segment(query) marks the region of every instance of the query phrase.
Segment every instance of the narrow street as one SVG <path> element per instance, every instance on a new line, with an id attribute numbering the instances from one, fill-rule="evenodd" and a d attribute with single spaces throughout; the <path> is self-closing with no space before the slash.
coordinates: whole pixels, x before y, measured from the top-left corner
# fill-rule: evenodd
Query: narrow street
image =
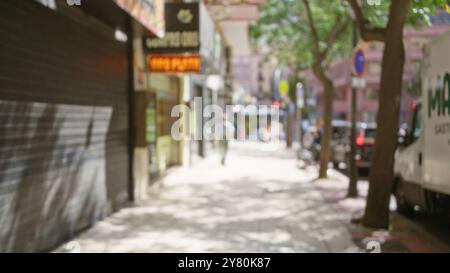
<path id="1" fill-rule="evenodd" d="M 450 0 L 344 0 L 322 1 L 300 0 L 1 0 L 0 5 L 0 172 L 0 253 L 162 253 L 213 253 L 239 253 L 240 259 L 229 268 L 274 269 L 283 262 L 274 259 L 273 265 L 255 265 L 256 258 L 241 260 L 245 253 L 450 253 L 450 57 Z M 173 269 L 200 269 L 204 258 L 173 264 Z M 298 263 L 294 255 L 272 255 L 289 257 Z"/>
<path id="2" fill-rule="evenodd" d="M 232 144 L 227 166 L 220 166 L 218 155 L 212 155 L 191 168 L 180 168 L 173 171 L 160 182 L 161 187 L 154 189 L 148 201 L 134 207 L 123 209 L 74 239 L 69 247 L 80 247 L 80 252 L 354 252 L 359 250 L 352 241 L 348 227 L 350 214 L 338 213 L 325 201 L 323 195 L 311 182 L 317 175 L 314 169 L 306 171 L 297 168 L 294 152 L 288 152 L 285 148 L 270 152 L 263 144 Z M 63 245 L 55 252 L 67 252 L 68 245 Z"/>

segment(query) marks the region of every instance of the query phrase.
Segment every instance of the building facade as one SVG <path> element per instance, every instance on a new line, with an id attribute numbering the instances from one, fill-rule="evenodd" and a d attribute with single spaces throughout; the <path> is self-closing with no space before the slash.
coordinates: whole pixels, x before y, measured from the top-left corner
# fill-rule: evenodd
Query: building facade
<path id="1" fill-rule="evenodd" d="M 125 37 L 131 37 L 131 17 L 111 1 L 90 1 L 88 6 L 71 7 L 64 1 L 55 1 L 46 6 L 38 1 L 28 0 L 6 0 L 0 2 L 0 18 L 2 22 L 2 41 L 0 45 L 0 112 L 1 120 L 0 139 L 0 252 L 31 252 L 48 250 L 121 207 L 133 198 L 130 188 L 132 178 L 131 174 L 130 101 L 132 92 L 131 43 Z"/>

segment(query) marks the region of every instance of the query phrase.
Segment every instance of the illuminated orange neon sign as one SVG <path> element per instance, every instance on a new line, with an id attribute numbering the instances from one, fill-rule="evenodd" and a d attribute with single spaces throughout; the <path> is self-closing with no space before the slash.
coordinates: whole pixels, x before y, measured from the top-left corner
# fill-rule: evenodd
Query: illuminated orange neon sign
<path id="1" fill-rule="evenodd" d="M 201 72 L 201 60 L 200 56 L 196 54 L 190 55 L 149 55 L 147 59 L 149 72 L 170 73 L 197 73 Z"/>

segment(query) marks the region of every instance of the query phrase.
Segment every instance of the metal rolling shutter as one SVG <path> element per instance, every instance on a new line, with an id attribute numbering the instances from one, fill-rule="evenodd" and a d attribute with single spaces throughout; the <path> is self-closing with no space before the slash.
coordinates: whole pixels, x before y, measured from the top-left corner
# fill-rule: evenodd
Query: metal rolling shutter
<path id="1" fill-rule="evenodd" d="M 82 13 L 77 13 L 71 18 L 46 8 L 33 1 L 17 0 L 1 0 L 0 5 L 0 251 L 39 251 L 51 248 L 122 205 L 128 198 L 128 106 L 127 96 L 128 65 L 126 44 L 114 40 L 114 31 L 93 20 L 75 19 Z"/>

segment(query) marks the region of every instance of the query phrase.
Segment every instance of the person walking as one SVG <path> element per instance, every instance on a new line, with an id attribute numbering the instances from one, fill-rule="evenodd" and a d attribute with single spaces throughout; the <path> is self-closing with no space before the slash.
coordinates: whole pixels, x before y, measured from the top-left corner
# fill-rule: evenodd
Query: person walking
<path id="1" fill-rule="evenodd" d="M 228 117 L 225 116 L 224 121 L 224 132 L 223 136 L 220 140 L 221 158 L 221 165 L 225 165 L 227 155 L 229 147 L 229 141 L 233 139 L 234 139 L 234 135 L 235 131 L 234 124 L 229 121 Z"/>

